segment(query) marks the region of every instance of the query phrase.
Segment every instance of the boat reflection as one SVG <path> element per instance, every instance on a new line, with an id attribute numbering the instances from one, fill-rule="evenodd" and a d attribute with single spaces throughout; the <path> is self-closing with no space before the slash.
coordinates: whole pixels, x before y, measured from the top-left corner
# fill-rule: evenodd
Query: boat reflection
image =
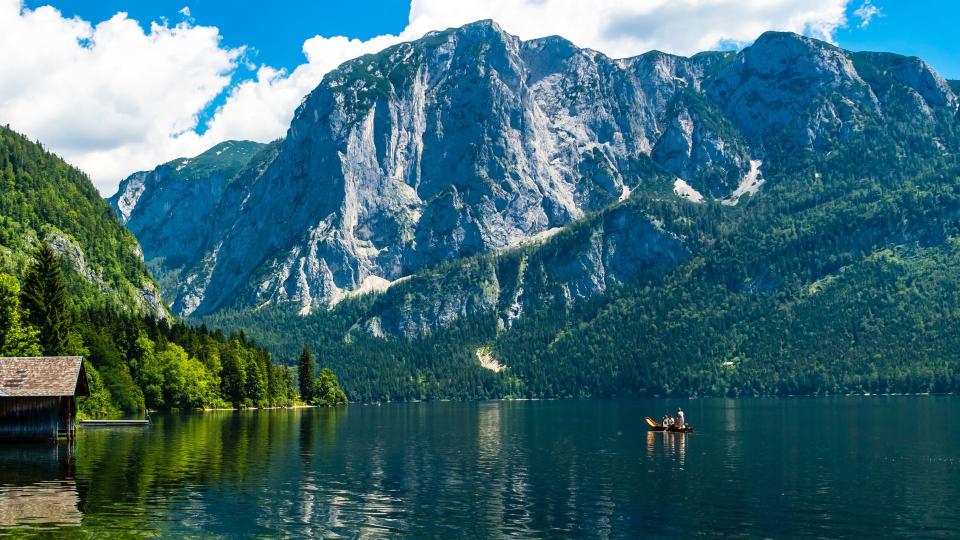
<path id="1" fill-rule="evenodd" d="M 688 440 L 689 434 L 676 432 L 660 432 L 648 431 L 646 443 L 647 453 L 648 458 L 652 458 L 657 453 L 658 443 L 657 445 L 658 438 L 661 442 L 662 453 L 666 457 L 673 457 L 681 467 L 685 465 Z"/>

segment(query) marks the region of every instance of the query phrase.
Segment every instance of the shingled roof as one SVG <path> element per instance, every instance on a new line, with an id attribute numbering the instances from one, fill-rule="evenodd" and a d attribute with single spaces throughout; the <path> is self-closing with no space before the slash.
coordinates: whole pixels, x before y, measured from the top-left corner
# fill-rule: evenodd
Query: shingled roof
<path id="1" fill-rule="evenodd" d="M 41 397 L 84 396 L 89 395 L 85 373 L 83 367 L 82 357 L 74 356 L 60 356 L 56 357 L 0 357 L 0 397 Z"/>

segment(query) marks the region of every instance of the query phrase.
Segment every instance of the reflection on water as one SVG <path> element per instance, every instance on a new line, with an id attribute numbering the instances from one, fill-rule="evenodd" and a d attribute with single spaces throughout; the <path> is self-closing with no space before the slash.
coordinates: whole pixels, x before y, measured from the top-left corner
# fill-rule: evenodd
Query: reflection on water
<path id="1" fill-rule="evenodd" d="M 665 432 L 660 432 L 648 431 L 646 437 L 646 453 L 648 459 L 670 460 L 675 462 L 682 468 L 685 462 L 688 442 L 688 437 L 693 437 L 694 435 L 685 433 Z"/>
<path id="2" fill-rule="evenodd" d="M 82 516 L 79 510 L 79 496 L 75 482 L 71 480 L 40 482 L 23 485 L 0 485 L 0 527 L 8 527 L 30 525 L 72 526 L 80 525 Z"/>
<path id="3" fill-rule="evenodd" d="M 0 448 L 0 528 L 43 529 L 76 526 L 81 524 L 80 498 L 74 476 L 73 448 L 66 444 L 18 444 L 4 443 Z"/>
<path id="4" fill-rule="evenodd" d="M 60 527 L 87 535 L 219 536 L 223 537 L 324 536 L 411 538 L 504 537 L 616 538 L 713 536 L 828 537 L 898 536 L 957 537 L 960 530 L 960 434 L 955 430 L 933 429 L 911 419 L 935 417 L 939 426 L 953 426 L 960 417 L 960 398 L 853 399 L 701 400 L 682 404 L 699 431 L 693 434 L 648 432 L 642 416 L 676 405 L 659 401 L 510 402 L 410 404 L 288 411 L 228 412 L 159 416 L 147 430 L 81 430 L 73 455 L 64 447 L 0 447 L 0 532 L 16 536 Z"/>

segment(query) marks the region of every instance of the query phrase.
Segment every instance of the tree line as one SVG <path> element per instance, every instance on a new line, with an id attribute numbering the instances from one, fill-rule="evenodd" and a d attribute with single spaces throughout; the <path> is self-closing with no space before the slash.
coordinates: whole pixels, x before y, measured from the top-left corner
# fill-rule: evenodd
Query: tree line
<path id="1" fill-rule="evenodd" d="M 241 332 L 225 336 L 222 332 L 192 327 L 180 321 L 139 316 L 110 303 L 98 307 L 78 308 L 69 294 L 60 258 L 47 243 L 40 243 L 21 283 L 12 274 L 0 273 L 0 356 L 84 356 L 91 395 L 80 402 L 81 412 L 90 417 L 105 417 L 139 413 L 146 409 L 180 409 L 287 406 L 302 402 L 329 405 L 346 404 L 346 397 L 330 369 L 323 370 L 318 378 L 310 378 L 306 387 L 298 383 L 292 367 L 272 363 L 271 354 Z"/>

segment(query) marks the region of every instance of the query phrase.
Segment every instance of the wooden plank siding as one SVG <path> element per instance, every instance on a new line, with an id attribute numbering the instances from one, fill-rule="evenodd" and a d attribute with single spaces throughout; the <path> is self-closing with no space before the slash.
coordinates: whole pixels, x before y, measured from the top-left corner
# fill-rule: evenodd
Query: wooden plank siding
<path id="1" fill-rule="evenodd" d="M 60 398 L 54 397 L 9 397 L 0 399 L 0 440 L 38 440 L 56 438 L 61 425 L 60 414 Z"/>

